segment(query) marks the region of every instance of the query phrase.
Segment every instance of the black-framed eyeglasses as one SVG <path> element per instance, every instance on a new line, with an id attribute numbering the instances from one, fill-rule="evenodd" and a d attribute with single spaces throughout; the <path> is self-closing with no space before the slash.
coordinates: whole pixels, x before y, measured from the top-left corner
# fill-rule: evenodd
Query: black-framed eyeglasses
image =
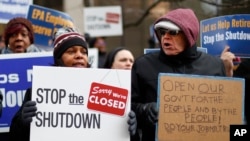
<path id="1" fill-rule="evenodd" d="M 53 42 L 59 35 L 61 35 L 65 33 L 74 32 L 78 32 L 75 28 L 69 27 L 61 27 L 63 28 L 58 28 L 54 33 L 52 38 Z"/>
<path id="2" fill-rule="evenodd" d="M 163 36 L 167 33 L 170 35 L 174 36 L 177 35 L 183 31 L 177 30 L 167 29 L 161 28 L 159 29 L 158 30 L 161 36 Z"/>

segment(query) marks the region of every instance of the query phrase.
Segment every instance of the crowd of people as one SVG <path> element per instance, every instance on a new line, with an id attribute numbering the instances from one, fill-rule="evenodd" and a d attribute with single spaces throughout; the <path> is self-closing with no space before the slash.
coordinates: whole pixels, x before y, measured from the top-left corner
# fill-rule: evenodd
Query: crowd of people
<path id="1" fill-rule="evenodd" d="M 238 77 L 245 78 L 247 85 L 250 77 L 248 73 L 250 69 L 250 64 L 248 59 L 242 62 L 235 71 L 233 62 L 236 57 L 230 50 L 230 47 L 226 46 L 222 53 L 220 58 L 208 54 L 203 52 L 197 51 L 197 42 L 199 34 L 199 22 L 194 12 L 190 9 L 179 8 L 168 12 L 154 22 L 154 31 L 159 43 L 160 51 L 148 54 L 144 54 L 135 59 L 132 52 L 124 47 L 119 47 L 107 52 L 105 37 L 88 38 L 76 31 L 72 30 L 66 30 L 57 35 L 55 34 L 53 41 L 53 54 L 54 62 L 53 66 L 70 67 L 90 68 L 91 65 L 88 59 L 88 49 L 93 47 L 98 49 L 99 60 L 98 61 L 98 68 L 113 69 L 122 69 L 131 70 L 131 110 L 128 116 L 129 118 L 127 123 L 129 127 L 128 131 L 131 136 L 131 141 L 154 141 L 156 137 L 156 127 L 158 120 L 159 110 L 157 106 L 158 74 L 163 72 L 165 73 L 188 74 L 231 77 Z M 27 19 L 18 17 L 10 20 L 7 25 L 3 35 L 3 39 L 5 46 L 1 49 L 1 54 L 39 52 L 43 51 L 34 45 L 34 34 L 31 23 Z M 25 141 L 29 141 L 30 128 L 30 124 L 37 111 L 36 102 L 31 100 L 31 87 L 26 90 L 24 101 L 22 105 L 13 118 L 10 128 L 10 132 L 8 136 L 9 141 L 20 140 Z M 246 104 L 245 108 L 246 122 L 249 121 L 249 112 Z M 245 102 L 247 104 L 249 89 L 246 85 Z"/>

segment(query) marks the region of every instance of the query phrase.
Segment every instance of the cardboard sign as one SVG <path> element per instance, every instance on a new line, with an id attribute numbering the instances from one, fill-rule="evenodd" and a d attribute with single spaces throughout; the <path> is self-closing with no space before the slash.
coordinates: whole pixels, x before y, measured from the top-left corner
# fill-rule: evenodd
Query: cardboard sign
<path id="1" fill-rule="evenodd" d="M 33 66 L 32 94 L 32 100 L 37 101 L 37 115 L 32 120 L 30 134 L 30 141 L 67 141 L 71 140 L 78 141 L 86 140 L 97 141 L 103 140 L 108 141 L 129 141 L 130 139 L 127 122 L 131 104 L 130 99 L 131 75 L 130 70 L 102 69 L 92 68 L 54 67 Z"/>
<path id="2" fill-rule="evenodd" d="M 157 133 L 158 137 L 157 136 L 158 141 L 170 141 L 174 140 L 183 141 L 229 141 L 230 133 L 230 124 L 243 124 L 244 110 L 244 79 L 234 78 L 201 76 L 195 75 L 167 74 L 159 74 L 159 91 L 158 95 L 159 117 Z"/>

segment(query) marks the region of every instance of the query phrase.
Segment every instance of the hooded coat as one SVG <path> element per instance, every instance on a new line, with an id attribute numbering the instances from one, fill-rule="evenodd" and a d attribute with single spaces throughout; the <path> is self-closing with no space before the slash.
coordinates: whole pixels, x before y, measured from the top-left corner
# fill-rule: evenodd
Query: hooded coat
<path id="1" fill-rule="evenodd" d="M 202 52 L 197 51 L 197 47 L 195 43 L 198 38 L 199 30 L 199 23 L 197 19 L 192 10 L 188 9 L 178 9 L 174 10 L 159 18 L 155 23 L 156 24 L 161 21 L 169 21 L 177 25 L 183 32 L 187 39 L 187 46 L 183 52 L 177 55 L 173 56 L 169 56 L 164 53 L 162 49 L 158 52 L 151 53 L 142 55 L 142 56 L 137 58 L 134 63 L 132 69 L 132 110 L 134 110 L 136 114 L 138 122 L 138 127 L 142 132 L 142 141 L 154 141 L 155 139 L 156 125 L 148 124 L 143 106 L 144 104 L 153 102 L 157 102 L 158 78 L 158 73 L 167 73 L 190 74 L 200 75 L 217 76 L 226 76 L 226 74 L 223 62 L 221 59 Z M 159 37 L 161 36 L 157 35 L 157 30 L 154 30 L 160 42 Z"/>

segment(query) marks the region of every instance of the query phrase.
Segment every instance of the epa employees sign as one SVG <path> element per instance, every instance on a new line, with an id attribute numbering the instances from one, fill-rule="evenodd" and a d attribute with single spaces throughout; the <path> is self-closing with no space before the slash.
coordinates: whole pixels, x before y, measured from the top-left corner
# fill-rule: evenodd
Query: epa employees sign
<path id="1" fill-rule="evenodd" d="M 130 109 L 130 96 L 131 90 L 130 88 L 131 82 L 130 78 L 131 72 L 130 70 L 102 69 L 94 68 L 77 68 L 45 66 L 33 66 L 33 72 L 32 95 L 32 100 L 36 101 L 38 110 L 36 116 L 31 124 L 30 141 L 56 141 L 54 140 L 67 141 L 71 140 L 78 141 L 86 140 L 97 141 L 103 140 L 112 141 L 130 141 L 130 136 L 128 130 L 128 126 L 127 122 Z"/>
<path id="2" fill-rule="evenodd" d="M 40 46 L 46 50 L 53 50 L 52 38 L 54 33 L 56 32 L 58 28 L 65 27 L 74 27 L 74 24 L 72 18 L 66 13 L 52 9 L 36 5 L 30 5 L 27 16 L 27 19 L 31 21 L 33 26 L 35 37 L 35 44 L 38 46 Z"/>

